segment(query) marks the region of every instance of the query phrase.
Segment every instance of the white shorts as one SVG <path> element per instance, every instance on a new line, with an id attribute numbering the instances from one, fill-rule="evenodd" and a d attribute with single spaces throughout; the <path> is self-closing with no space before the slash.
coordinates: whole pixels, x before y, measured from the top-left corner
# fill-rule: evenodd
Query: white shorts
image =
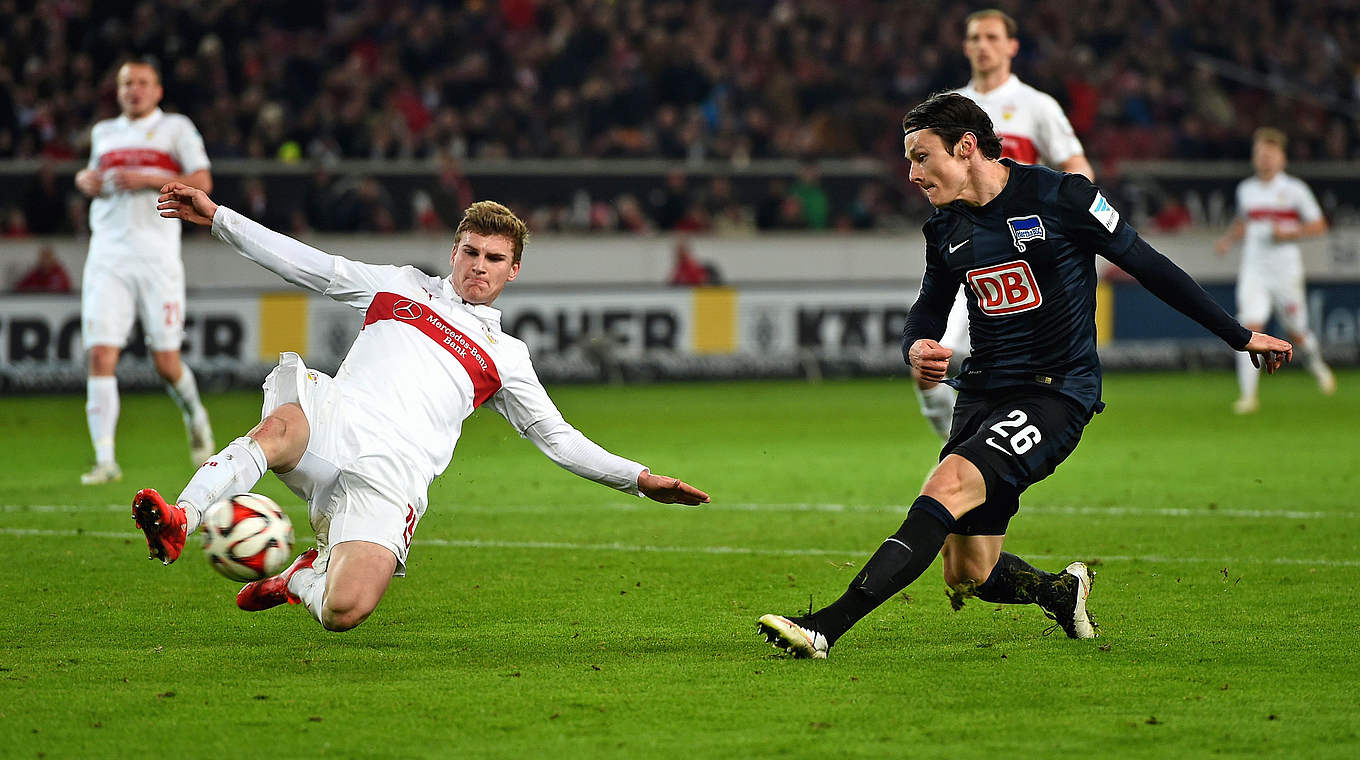
<path id="1" fill-rule="evenodd" d="M 360 452 L 365 450 L 354 427 L 347 424 L 342 395 L 330 376 L 307 368 L 296 353 L 286 352 L 265 380 L 262 419 L 285 403 L 299 403 L 310 424 L 310 439 L 298 467 L 277 477 L 309 505 L 309 517 L 320 553 L 314 567 L 324 572 L 332 546 L 349 541 L 363 541 L 383 546 L 395 555 L 397 562 L 395 575 L 404 577 L 410 544 L 417 525 L 427 506 L 426 483 L 410 484 L 405 488 L 378 487 L 358 467 Z"/>
<path id="2" fill-rule="evenodd" d="M 967 304 L 967 299 L 961 286 L 947 319 L 946 329 L 940 341 L 941 345 L 954 351 L 951 361 L 951 366 L 955 367 L 971 354 L 971 344 L 969 334 L 969 324 Z"/>
<path id="3" fill-rule="evenodd" d="M 1241 269 L 1236 288 L 1237 320 L 1245 325 L 1265 325 L 1273 312 L 1287 332 L 1292 335 L 1302 335 L 1308 332 L 1306 293 L 1301 268 L 1284 266 L 1272 272 L 1256 267 Z"/>
<path id="4" fill-rule="evenodd" d="M 185 280 L 182 262 L 177 259 L 165 262 L 109 262 L 106 258 L 90 256 L 86 261 L 81 290 L 82 337 L 85 348 L 97 345 L 125 347 L 135 318 L 140 318 L 147 346 L 154 351 L 180 350 L 184 340 Z"/>

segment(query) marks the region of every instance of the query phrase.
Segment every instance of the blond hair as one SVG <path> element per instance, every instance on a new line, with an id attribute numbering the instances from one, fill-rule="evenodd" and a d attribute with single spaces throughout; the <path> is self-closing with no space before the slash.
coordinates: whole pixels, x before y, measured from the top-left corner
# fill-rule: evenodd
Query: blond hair
<path id="1" fill-rule="evenodd" d="M 455 241 L 461 240 L 464 232 L 472 232 L 482 235 L 490 235 L 502 236 L 510 240 L 514 246 L 513 263 L 519 263 L 529 236 L 527 225 L 521 220 L 507 207 L 494 201 L 485 200 L 476 202 L 469 206 L 455 231 Z"/>
<path id="2" fill-rule="evenodd" d="M 1005 28 L 1009 39 L 1018 39 L 1018 26 L 1016 21 L 1012 17 L 1001 10 L 997 9 L 985 9 L 969 14 L 966 18 L 965 27 L 975 21 L 990 18 L 995 18 L 1001 20 Z"/>
<path id="3" fill-rule="evenodd" d="M 1275 145 L 1282 150 L 1286 149 L 1288 140 L 1287 136 L 1282 130 L 1272 127 L 1262 127 L 1255 130 L 1253 134 L 1253 142 L 1262 142 Z"/>

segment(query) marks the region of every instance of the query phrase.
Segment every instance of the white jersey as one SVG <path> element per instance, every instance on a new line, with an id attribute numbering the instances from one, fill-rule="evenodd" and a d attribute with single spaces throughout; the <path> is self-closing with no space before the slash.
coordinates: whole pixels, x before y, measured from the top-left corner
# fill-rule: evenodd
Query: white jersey
<path id="1" fill-rule="evenodd" d="M 1313 193 L 1304 182 L 1281 171 L 1267 182 L 1253 175 L 1239 183 L 1236 193 L 1237 212 L 1245 226 L 1242 259 L 1242 270 L 1259 268 L 1270 270 L 1300 267 L 1301 262 L 1299 245 L 1292 241 L 1276 242 L 1273 238 L 1275 226 L 1296 226 L 1313 222 L 1323 217 L 1322 213 Z"/>
<path id="2" fill-rule="evenodd" d="M 401 489 L 412 483 L 426 486 L 448 467 L 465 419 L 487 401 L 519 431 L 544 449 L 541 433 L 545 428 L 572 434 L 554 460 L 574 473 L 634 494 L 642 465 L 605 453 L 567 425 L 536 376 L 526 344 L 502 331 L 499 311 L 488 306 L 463 303 L 448 278 L 431 277 L 412 267 L 367 264 L 324 253 L 268 229 L 224 207 L 219 207 L 212 226 L 213 234 L 291 282 L 365 312 L 364 325 L 333 380 L 342 393 L 345 422 L 355 439 L 361 475 L 374 486 Z"/>
<path id="3" fill-rule="evenodd" d="M 98 122 L 92 130 L 89 168 L 104 171 L 104 184 L 100 194 L 92 200 L 90 207 L 90 257 L 158 263 L 179 258 L 181 221 L 161 217 L 156 209 L 158 194 L 156 190 L 119 191 L 113 185 L 114 174 L 122 168 L 163 173 L 167 179 L 210 168 L 201 136 L 191 121 L 183 115 L 165 113 L 158 108 L 146 116 L 135 120 L 123 116 Z"/>
<path id="4" fill-rule="evenodd" d="M 1074 156 L 1083 154 L 1083 148 L 1061 107 L 1054 98 L 1024 83 L 1012 74 L 1008 80 L 999 87 L 984 94 L 977 91 L 972 83 L 953 92 L 965 96 L 977 103 L 992 120 L 995 132 L 1002 138 L 1004 156 L 1025 164 L 1045 163 L 1056 167 Z"/>

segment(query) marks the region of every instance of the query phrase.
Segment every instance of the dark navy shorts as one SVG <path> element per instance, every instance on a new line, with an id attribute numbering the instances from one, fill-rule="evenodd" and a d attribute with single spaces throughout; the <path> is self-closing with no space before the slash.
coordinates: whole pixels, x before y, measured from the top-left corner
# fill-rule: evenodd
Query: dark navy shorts
<path id="1" fill-rule="evenodd" d="M 986 391 L 960 391 L 955 408 L 950 437 L 941 451 L 940 460 L 952 453 L 964 457 L 979 469 L 986 484 L 987 500 L 959 519 L 953 532 L 966 535 L 1005 535 L 1010 518 L 1018 511 L 1020 493 L 1051 474 L 1075 449 L 1093 414 L 1076 401 L 1056 391 L 1030 386 L 1016 386 Z"/>

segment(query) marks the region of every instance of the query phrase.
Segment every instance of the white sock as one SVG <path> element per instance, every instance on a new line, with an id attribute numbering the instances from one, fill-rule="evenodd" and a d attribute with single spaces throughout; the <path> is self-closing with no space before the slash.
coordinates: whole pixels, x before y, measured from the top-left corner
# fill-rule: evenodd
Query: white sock
<path id="1" fill-rule="evenodd" d="M 228 495 L 247 492 L 259 481 L 268 467 L 266 456 L 257 442 L 246 435 L 234 441 L 200 467 L 176 500 L 179 505 L 185 509 L 188 520 L 187 533 L 192 534 L 200 525 L 202 512 Z"/>
<path id="2" fill-rule="evenodd" d="M 87 397 L 86 412 L 88 428 L 98 464 L 115 463 L 115 433 L 120 410 L 120 401 L 116 376 L 92 376 L 87 379 Z"/>
<path id="3" fill-rule="evenodd" d="M 182 373 L 178 381 L 165 384 L 168 393 L 180 409 L 187 427 L 198 422 L 207 420 L 207 413 L 201 401 L 196 381 L 196 377 L 188 365 L 181 363 Z"/>
<path id="4" fill-rule="evenodd" d="M 1324 376 L 1329 372 L 1329 368 L 1324 361 L 1317 341 L 1311 332 L 1304 334 L 1295 345 L 1295 349 L 1300 353 L 1310 371 L 1316 376 L 1320 378 Z"/>
<path id="5" fill-rule="evenodd" d="M 326 580 L 325 573 L 320 573 L 311 568 L 301 568 L 293 574 L 288 583 L 288 590 L 300 599 L 308 611 L 320 623 L 325 594 Z"/>
<path id="6" fill-rule="evenodd" d="M 1241 399 L 1256 399 L 1259 380 L 1259 371 L 1253 364 L 1250 354 L 1246 352 L 1236 352 L 1236 368 L 1240 394 Z"/>
<path id="7" fill-rule="evenodd" d="M 928 421 L 935 433 L 942 439 L 947 440 L 949 436 L 957 393 L 951 386 L 941 383 L 923 391 L 919 386 L 914 385 L 922 414 Z"/>

